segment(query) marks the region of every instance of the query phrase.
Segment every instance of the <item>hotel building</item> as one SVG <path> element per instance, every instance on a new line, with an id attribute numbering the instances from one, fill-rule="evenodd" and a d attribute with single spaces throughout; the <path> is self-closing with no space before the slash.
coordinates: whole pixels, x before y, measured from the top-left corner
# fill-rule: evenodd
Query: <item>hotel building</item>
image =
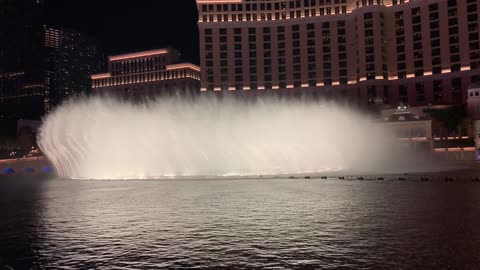
<path id="1" fill-rule="evenodd" d="M 278 92 L 287 95 L 311 94 L 315 96 L 342 97 L 365 105 L 379 101 L 396 107 L 400 103 L 416 106 L 434 104 L 458 104 L 466 102 L 468 85 L 480 79 L 479 0 L 295 0 L 198 0 L 201 53 L 201 92 L 229 92 L 254 94 Z"/>
<path id="2" fill-rule="evenodd" d="M 45 84 L 47 88 L 45 95 L 47 100 L 46 109 L 48 111 L 52 110 L 66 100 L 72 97 L 84 95 L 88 94 L 91 89 L 91 75 L 103 71 L 104 56 L 102 51 L 97 44 L 96 40 L 82 33 L 69 29 L 45 27 Z"/>
<path id="3" fill-rule="evenodd" d="M 200 89 L 200 68 L 194 64 L 180 62 L 180 53 L 174 49 L 169 48 L 167 49 L 162 49 L 138 52 L 113 56 L 109 56 L 108 67 L 108 73 L 98 74 L 92 76 L 92 91 L 94 94 L 109 95 L 136 100 L 140 100 L 147 97 L 152 97 L 160 95 L 190 95 L 198 93 Z"/>

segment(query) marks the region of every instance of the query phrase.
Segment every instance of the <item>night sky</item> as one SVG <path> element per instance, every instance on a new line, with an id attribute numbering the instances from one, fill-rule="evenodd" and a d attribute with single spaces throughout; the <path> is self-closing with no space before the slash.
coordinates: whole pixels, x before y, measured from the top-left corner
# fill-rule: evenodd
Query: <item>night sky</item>
<path id="1" fill-rule="evenodd" d="M 90 35 L 97 39 L 107 55 L 167 47 L 170 46 L 178 49 L 182 54 L 184 60 L 198 64 L 198 38 L 197 21 L 198 15 L 195 0 L 132 0 L 128 1 L 108 0 L 46 0 L 47 14 L 47 22 L 50 26 L 70 28 Z"/>

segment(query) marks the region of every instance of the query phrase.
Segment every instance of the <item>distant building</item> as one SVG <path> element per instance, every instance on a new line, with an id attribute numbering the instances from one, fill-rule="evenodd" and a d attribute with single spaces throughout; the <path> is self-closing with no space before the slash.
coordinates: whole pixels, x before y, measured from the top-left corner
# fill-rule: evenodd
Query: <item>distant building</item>
<path id="1" fill-rule="evenodd" d="M 199 15 L 200 49 L 202 76 L 201 91 L 241 93 L 255 96 L 262 93 L 278 93 L 294 96 L 304 94 L 351 99 L 365 105 L 373 103 L 375 98 L 381 98 L 389 105 L 395 107 L 402 102 L 414 106 L 442 104 L 463 104 L 467 97 L 467 87 L 473 81 L 479 79 L 480 65 L 479 0 L 424 0 L 420 1 L 396 0 L 285 0 L 197 0 Z"/>
<path id="2" fill-rule="evenodd" d="M 46 94 L 48 102 L 47 110 L 50 110 L 57 106 L 63 101 L 71 97 L 88 94 L 91 89 L 91 76 L 101 71 L 104 63 L 104 56 L 97 43 L 96 40 L 84 34 L 68 29 L 63 29 L 45 28 L 46 66 L 46 84 L 48 88 Z"/>
<path id="3" fill-rule="evenodd" d="M 45 99 L 44 94 L 46 90 L 44 78 L 44 48 L 43 44 L 44 38 L 44 0 L 0 0 L 0 119 L 18 119 L 22 118 L 37 119 L 43 114 Z"/>
<path id="4" fill-rule="evenodd" d="M 426 106 L 408 107 L 401 104 L 396 110 L 388 109 L 380 111 L 384 120 L 384 125 L 392 129 L 400 141 L 407 143 L 414 149 L 421 149 L 431 151 L 438 157 L 445 160 L 474 160 L 478 159 L 477 149 L 480 149 L 475 147 L 476 133 L 474 123 L 470 115 L 463 114 L 458 112 L 463 111 L 463 106 L 454 106 L 446 105 Z M 446 121 L 452 121 L 451 114 L 459 114 L 461 117 L 456 120 L 454 128 L 448 127 Z"/>
<path id="5" fill-rule="evenodd" d="M 45 27 L 45 21 L 44 0 L 0 0 L 0 120 L 35 119 L 39 120 L 43 115 L 68 97 L 88 92 L 91 88 L 90 75 L 100 72 L 103 62 L 103 57 L 94 40 L 80 33 L 70 30 Z"/>
<path id="6" fill-rule="evenodd" d="M 161 95 L 187 95 L 199 93 L 200 87 L 200 68 L 190 63 L 184 63 L 180 61 L 180 55 L 178 51 L 174 49 L 169 48 L 167 49 L 162 49 L 138 52 L 113 56 L 109 56 L 108 67 L 108 73 L 100 74 L 96 74 L 92 76 L 92 89 L 94 94 L 104 95 L 108 95 L 136 100 L 153 97 Z"/>
<path id="7" fill-rule="evenodd" d="M 475 145 L 477 153 L 477 159 L 480 159 L 480 83 L 476 83 L 471 85 L 468 91 L 467 107 L 470 116 L 471 116 L 473 124 L 473 134 L 475 142 Z"/>
<path id="8" fill-rule="evenodd" d="M 467 104 L 468 112 L 471 117 L 476 120 L 480 120 L 480 82 L 478 82 L 470 85 L 468 92 Z"/>
<path id="9" fill-rule="evenodd" d="M 401 105 L 392 113 L 384 116 L 384 125 L 392 130 L 400 141 L 408 144 L 412 149 L 421 150 L 428 152 L 432 152 L 434 147 L 433 143 L 432 126 L 432 120 L 428 117 L 424 115 L 418 115 L 411 112 L 406 105 Z"/>

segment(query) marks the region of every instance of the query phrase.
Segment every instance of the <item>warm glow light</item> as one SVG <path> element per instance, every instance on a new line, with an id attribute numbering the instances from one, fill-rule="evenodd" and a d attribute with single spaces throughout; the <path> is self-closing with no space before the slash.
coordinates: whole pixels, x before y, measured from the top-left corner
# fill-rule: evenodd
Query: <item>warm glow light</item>
<path id="1" fill-rule="evenodd" d="M 433 151 L 438 152 L 462 152 L 460 151 L 469 152 L 475 152 L 476 150 L 476 148 L 474 147 L 466 147 L 464 148 L 437 148 Z"/>
<path id="2" fill-rule="evenodd" d="M 465 71 L 470 70 L 470 66 L 463 66 L 465 67 L 461 67 L 461 71 Z"/>
<path id="3" fill-rule="evenodd" d="M 19 76 L 26 74 L 23 72 L 15 72 L 13 73 L 8 73 L 0 74 L 0 78 L 5 78 Z"/>
<path id="4" fill-rule="evenodd" d="M 45 85 L 41 84 L 30 84 L 26 85 L 22 88 L 27 89 L 32 88 L 45 87 Z"/>
<path id="5" fill-rule="evenodd" d="M 135 58 L 151 56 L 156 55 L 164 54 L 168 53 L 168 50 L 164 49 L 160 49 L 156 50 L 153 50 L 140 52 L 134 53 L 125 54 L 121 55 L 111 56 L 109 58 L 110 61 L 114 61 L 130 59 Z"/>
<path id="6" fill-rule="evenodd" d="M 418 141 L 423 142 L 424 141 L 428 141 L 427 137 L 418 137 L 414 138 L 411 138 L 412 141 Z"/>
<path id="7" fill-rule="evenodd" d="M 235 3 L 243 3 L 243 0 L 197 0 L 197 3 L 200 4 L 218 4 Z"/>
<path id="8" fill-rule="evenodd" d="M 189 63 L 182 63 L 178 64 L 166 65 L 166 70 L 173 70 L 189 68 L 194 70 L 200 72 L 200 67 L 196 65 Z"/>
<path id="9" fill-rule="evenodd" d="M 96 80 L 94 79 L 110 78 L 111 76 L 111 74 L 109 73 L 104 73 L 100 74 L 95 74 L 91 76 L 91 79 Z"/>
<path id="10" fill-rule="evenodd" d="M 456 137 L 447 137 L 448 140 L 455 140 L 458 138 Z M 459 138 L 463 139 L 469 139 L 469 137 L 467 136 L 463 136 Z M 439 137 L 435 137 L 435 140 L 440 140 L 443 138 Z"/>

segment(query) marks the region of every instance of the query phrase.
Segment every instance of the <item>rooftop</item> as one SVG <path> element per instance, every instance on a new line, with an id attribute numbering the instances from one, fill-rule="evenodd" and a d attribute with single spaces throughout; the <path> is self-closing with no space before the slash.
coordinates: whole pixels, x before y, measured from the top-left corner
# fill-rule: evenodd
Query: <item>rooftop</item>
<path id="1" fill-rule="evenodd" d="M 126 60 L 130 59 L 137 58 L 152 56 L 156 55 L 167 54 L 169 51 L 169 49 L 157 49 L 155 50 L 151 50 L 138 52 L 125 54 L 110 56 L 109 59 L 111 61 Z"/>

